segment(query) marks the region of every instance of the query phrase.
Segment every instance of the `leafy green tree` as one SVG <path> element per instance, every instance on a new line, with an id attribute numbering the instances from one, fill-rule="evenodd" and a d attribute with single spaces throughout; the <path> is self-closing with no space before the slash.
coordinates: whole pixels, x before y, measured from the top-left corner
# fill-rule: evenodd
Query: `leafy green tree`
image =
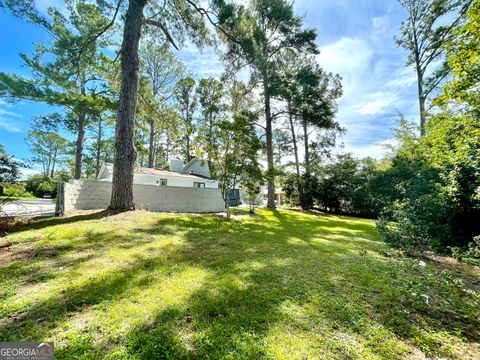
<path id="1" fill-rule="evenodd" d="M 337 109 L 336 101 L 342 95 L 341 76 L 325 72 L 317 63 L 315 59 L 309 56 L 299 56 L 287 49 L 278 56 L 276 64 L 275 81 L 276 86 L 272 91 L 272 97 L 285 103 L 285 108 L 277 113 L 287 115 L 295 158 L 296 172 L 300 176 L 300 168 L 297 141 L 303 138 L 304 146 L 304 165 L 306 173 L 311 171 L 311 151 L 321 150 L 320 145 L 333 146 L 335 142 L 330 143 L 317 141 L 315 147 L 310 135 L 313 131 L 319 134 L 323 131 L 341 132 L 340 126 L 334 119 Z M 300 136 L 296 133 L 295 128 L 299 122 L 304 133 Z"/>
<path id="2" fill-rule="evenodd" d="M 376 217 L 378 209 L 376 205 L 376 198 L 375 193 L 371 188 L 371 182 L 377 179 L 378 170 L 376 162 L 370 158 L 360 160 L 356 158 L 351 154 L 345 154 L 337 155 L 333 161 L 323 167 L 319 180 L 317 199 L 320 208 L 337 213 L 341 213 L 371 217 Z"/>
<path id="3" fill-rule="evenodd" d="M 447 54 L 447 64 L 452 74 L 452 79 L 444 86 L 444 92 L 437 101 L 438 104 L 452 103 L 468 105 L 470 110 L 480 114 L 480 92 L 479 88 L 480 76 L 480 1 L 473 2 L 467 13 L 467 20 L 454 30 L 454 36 L 449 40 L 445 46 Z"/>
<path id="4" fill-rule="evenodd" d="M 19 175 L 19 162 L 15 161 L 12 156 L 9 156 L 6 152 L 4 146 L 0 144 L 0 182 L 11 182 L 17 179 Z"/>
<path id="5" fill-rule="evenodd" d="M 192 153 L 193 148 L 192 143 L 193 137 L 196 131 L 196 126 L 193 115 L 197 107 L 197 101 L 195 91 L 196 81 L 190 76 L 178 80 L 175 97 L 180 107 L 181 128 L 181 132 L 183 135 L 183 140 L 185 145 L 184 150 L 184 157 L 186 162 L 190 161 L 193 158 Z"/>
<path id="6" fill-rule="evenodd" d="M 139 92 L 140 100 L 140 105 L 144 107 L 144 117 L 149 126 L 148 167 L 152 168 L 155 167 L 155 162 L 156 154 L 159 150 L 156 146 L 158 136 L 168 125 L 164 122 L 165 116 L 164 111 L 167 111 L 167 103 L 174 94 L 177 82 L 185 70 L 183 64 L 177 59 L 173 55 L 168 48 L 168 44 L 164 43 L 160 44 L 157 42 L 150 40 L 141 48 L 140 54 L 143 72 L 149 80 L 150 83 L 148 87 L 149 94 L 145 94 L 141 91 Z"/>
<path id="7" fill-rule="evenodd" d="M 114 118 L 111 116 L 99 116 L 94 120 L 90 121 L 90 125 L 88 129 L 90 135 L 87 140 L 86 153 L 84 161 L 85 165 L 85 177 L 97 177 L 99 173 L 102 160 L 103 162 L 112 162 L 114 154 L 114 141 L 112 135 L 111 135 L 114 124 Z"/>
<path id="8" fill-rule="evenodd" d="M 379 230 L 387 243 L 399 248 L 421 250 L 432 250 L 440 252 L 448 252 L 449 247 L 466 247 L 480 231 L 477 219 L 480 218 L 480 179 L 478 175 L 480 171 L 480 126 L 477 119 L 470 115 L 456 115 L 444 111 L 432 117 L 428 124 L 426 136 L 420 139 L 415 137 L 412 130 L 407 128 L 401 131 L 400 145 L 391 156 L 390 165 L 379 177 L 375 188 L 377 193 L 383 200 L 385 207 L 378 225 Z"/>
<path id="9" fill-rule="evenodd" d="M 303 129 L 303 136 L 305 156 L 304 163 L 305 171 L 310 173 L 311 163 L 311 159 L 310 150 L 312 146 L 309 135 L 309 128 L 329 130 L 336 132 L 341 132 L 343 128 L 334 120 L 337 109 L 336 100 L 342 95 L 341 78 L 337 75 L 327 74 L 316 62 L 309 60 L 306 66 L 302 67 L 297 75 L 298 79 L 298 85 L 301 90 L 299 96 L 296 97 L 295 107 L 299 109 L 300 117 Z"/>
<path id="10" fill-rule="evenodd" d="M 230 36 L 223 36 L 228 45 L 226 56 L 233 69 L 237 70 L 245 66 L 249 66 L 254 80 L 262 84 L 265 119 L 266 147 L 268 170 L 267 176 L 268 190 L 268 207 L 275 208 L 274 162 L 273 149 L 273 120 L 271 106 L 271 93 L 274 86 L 275 58 L 279 52 L 287 48 L 297 53 L 319 53 L 315 44 L 316 34 L 314 30 L 302 28 L 302 19 L 294 14 L 293 5 L 285 0 L 253 0 L 246 6 L 227 7 L 219 16 L 219 25 L 224 27 Z"/>
<path id="11" fill-rule="evenodd" d="M 274 163 L 277 168 L 281 169 L 288 165 L 288 163 L 282 164 L 282 159 L 291 154 L 292 148 L 292 141 L 289 133 L 283 129 L 278 128 L 273 131 L 274 147 Z"/>
<path id="12" fill-rule="evenodd" d="M 54 132 L 38 130 L 29 131 L 25 140 L 30 150 L 34 155 L 31 161 L 42 166 L 42 173 L 45 179 L 53 177 L 56 167 L 65 161 L 65 155 L 69 141 Z"/>
<path id="13" fill-rule="evenodd" d="M 260 181 L 261 173 L 258 161 L 258 152 L 261 146 L 256 134 L 254 122 L 256 115 L 248 112 L 244 112 L 240 114 L 234 114 L 232 121 L 225 120 L 219 121 L 216 131 L 216 137 L 218 141 L 218 145 L 213 155 L 212 159 L 215 163 L 213 176 L 219 181 L 221 188 L 228 220 L 231 215 L 230 208 L 230 194 L 240 183 L 245 181 L 254 182 Z"/>
<path id="14" fill-rule="evenodd" d="M 255 210 L 255 206 L 257 205 L 258 197 L 261 191 L 261 185 L 258 179 L 251 177 L 243 180 L 240 186 L 240 191 L 244 191 L 249 207 L 249 213 L 253 214 Z"/>
<path id="15" fill-rule="evenodd" d="M 12 74 L 0 73 L 0 95 L 14 99 L 26 99 L 60 106 L 65 109 L 65 114 L 55 114 L 44 117 L 47 122 L 57 122 L 62 124 L 70 131 L 76 134 L 75 169 L 74 177 L 78 180 L 81 176 L 84 141 L 88 118 L 98 116 L 105 110 L 114 106 L 114 101 L 107 95 L 108 90 L 100 75 L 102 68 L 108 60 L 101 52 L 101 48 L 106 46 L 110 43 L 102 38 L 96 38 L 92 42 L 92 37 L 97 33 L 98 29 L 104 27 L 108 21 L 101 7 L 83 0 L 73 1 L 66 1 L 67 16 L 63 15 L 60 11 L 52 7 L 48 10 L 51 21 L 39 15 L 30 1 L 1 1 L 0 6 L 10 9 L 14 14 L 25 18 L 35 24 L 39 25 L 51 35 L 52 43 L 50 47 L 35 43 L 35 52 L 33 56 L 21 54 L 23 60 L 32 73 L 32 78 L 26 78 Z"/>
<path id="16" fill-rule="evenodd" d="M 139 44 L 142 32 L 159 31 L 173 46 L 177 48 L 175 37 L 181 41 L 188 37 L 198 45 L 208 40 L 208 32 L 204 22 L 204 15 L 211 22 L 208 10 L 192 0 L 169 0 L 162 2 L 151 0 L 129 0 L 128 5 L 124 13 L 124 20 L 121 52 L 121 83 L 116 125 L 115 156 L 112 190 L 111 209 L 126 211 L 133 209 L 133 179 L 136 156 L 134 127 L 135 123 L 140 63 L 139 56 Z M 122 2 L 118 1 L 115 17 L 119 11 Z M 144 25 L 151 25 L 144 30 Z"/>
<path id="17" fill-rule="evenodd" d="M 200 122 L 198 122 L 199 138 L 204 144 L 203 149 L 207 155 L 207 160 L 211 169 L 214 163 L 211 160 L 211 154 L 215 151 L 216 145 L 216 140 L 214 134 L 216 123 L 221 120 L 227 110 L 227 106 L 224 100 L 224 89 L 223 85 L 219 80 L 212 78 L 205 78 L 200 80 L 196 90 L 199 108 L 201 112 Z"/>
<path id="18" fill-rule="evenodd" d="M 425 135 L 426 116 L 429 110 L 426 106 L 426 102 L 429 96 L 449 73 L 448 64 L 444 61 L 445 49 L 444 45 L 454 36 L 453 30 L 462 20 L 472 0 L 399 0 L 400 4 L 408 11 L 408 17 L 402 24 L 400 29 L 401 33 L 396 39 L 397 44 L 408 52 L 407 66 L 414 65 L 417 77 L 421 137 Z M 448 24 L 444 24 L 445 18 L 453 18 Z M 443 62 L 440 68 L 434 69 L 439 61 Z"/>
<path id="19" fill-rule="evenodd" d="M 37 197 L 42 198 L 46 196 L 49 197 L 55 197 L 58 187 L 58 183 L 55 179 L 45 178 L 43 174 L 39 174 L 35 175 L 29 176 L 26 182 L 25 186 L 25 190 L 30 193 Z M 57 179 L 62 181 L 62 179 Z"/>

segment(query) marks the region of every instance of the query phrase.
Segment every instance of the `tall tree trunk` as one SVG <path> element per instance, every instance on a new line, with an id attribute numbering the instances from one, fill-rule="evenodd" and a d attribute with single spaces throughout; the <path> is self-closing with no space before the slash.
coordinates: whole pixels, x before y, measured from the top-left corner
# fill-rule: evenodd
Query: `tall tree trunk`
<path id="1" fill-rule="evenodd" d="M 100 170 L 100 159 L 101 155 L 102 139 L 103 134 L 102 133 L 102 120 L 103 119 L 99 118 L 98 127 L 97 140 L 96 159 L 96 173 L 95 178 L 97 178 Z"/>
<path id="2" fill-rule="evenodd" d="M 167 128 L 166 132 L 166 136 L 165 153 L 165 158 L 167 165 L 169 165 L 170 147 L 170 132 L 168 128 Z"/>
<path id="3" fill-rule="evenodd" d="M 54 152 L 53 156 L 52 165 L 50 176 L 52 178 L 54 177 L 55 165 L 56 165 L 57 151 L 59 150 L 55 149 Z"/>
<path id="4" fill-rule="evenodd" d="M 78 121 L 78 130 L 76 144 L 75 160 L 75 164 L 74 179 L 80 179 L 82 174 L 82 168 L 83 150 L 85 131 L 85 124 L 86 114 L 82 111 L 79 116 Z"/>
<path id="5" fill-rule="evenodd" d="M 133 195 L 133 185 L 134 167 L 136 156 L 136 151 L 134 141 L 134 132 L 137 98 L 139 70 L 139 63 L 138 50 L 141 33 L 143 17 L 143 10 L 148 0 L 130 0 L 124 23 L 124 29 L 121 53 L 121 88 L 120 92 L 116 126 L 115 145 L 115 156 L 112 186 L 112 193 L 110 209 L 121 211 L 134 210 Z"/>
<path id="6" fill-rule="evenodd" d="M 272 126 L 271 109 L 270 105 L 269 84 L 268 80 L 266 75 L 263 76 L 264 90 L 265 116 L 266 120 L 266 149 L 267 155 L 268 173 L 267 178 L 268 194 L 267 207 L 273 209 L 276 207 L 275 202 L 275 185 L 273 173 L 274 171 L 274 162 L 273 145 Z"/>
<path id="7" fill-rule="evenodd" d="M 49 171 L 48 166 L 49 159 L 45 159 L 45 157 L 43 157 L 42 162 L 43 174 L 42 174 L 44 179 L 47 179 L 48 177 Z"/>
<path id="8" fill-rule="evenodd" d="M 150 168 L 154 168 L 154 160 L 155 146 L 154 142 L 155 132 L 155 126 L 153 121 L 148 125 L 150 125 L 149 142 L 148 162 L 148 167 Z"/>
<path id="9" fill-rule="evenodd" d="M 78 130 L 76 143 L 75 162 L 74 179 L 80 179 L 82 174 L 82 169 L 83 151 L 85 132 L 85 128 L 86 112 L 82 109 L 78 115 Z M 80 77 L 81 77 L 80 84 L 80 92 L 82 96 L 85 96 L 86 92 L 85 86 L 86 88 L 85 74 L 81 72 Z"/>
<path id="10" fill-rule="evenodd" d="M 417 32 L 416 30 L 416 26 L 413 22 L 413 26 L 414 54 L 415 62 L 417 77 L 417 83 L 419 104 L 420 126 L 420 135 L 423 137 L 425 134 L 425 123 L 426 119 L 425 108 L 425 101 L 426 101 L 424 93 L 423 84 L 423 79 L 424 73 L 422 69 L 421 63 L 420 52 L 420 46 L 418 42 Z"/>
<path id="11" fill-rule="evenodd" d="M 230 189 L 227 188 L 225 194 L 225 210 L 226 212 L 227 220 L 230 220 L 231 216 L 231 211 L 229 201 L 230 203 Z"/>
<path id="12" fill-rule="evenodd" d="M 189 114 L 190 110 L 188 102 L 189 102 L 189 99 L 187 97 L 185 112 L 186 120 L 187 124 L 186 129 L 186 154 L 185 154 L 187 164 L 191 159 L 190 154 L 190 139 L 191 121 L 190 116 Z"/>
<path id="13" fill-rule="evenodd" d="M 209 169 L 211 175 L 213 171 L 212 168 L 211 152 L 212 152 L 214 148 L 213 139 L 213 119 L 212 114 L 210 114 L 209 118 L 209 123 L 208 142 L 209 150 L 207 154 L 207 162 Z"/>
<path id="14" fill-rule="evenodd" d="M 424 95 L 423 84 L 423 75 L 422 73 L 419 65 L 417 65 L 417 76 L 418 94 L 419 104 L 420 126 L 420 133 L 421 137 L 425 136 L 425 125 L 426 119 L 425 106 L 425 102 L 426 100 Z"/>
<path id="15" fill-rule="evenodd" d="M 187 164 L 191 159 L 190 152 L 190 139 L 189 135 L 186 135 L 186 160 Z"/>
<path id="16" fill-rule="evenodd" d="M 297 143 L 296 138 L 294 122 L 293 115 L 291 111 L 291 107 L 289 102 L 288 106 L 289 118 L 293 146 L 294 150 L 295 162 L 297 176 L 301 175 L 300 174 L 299 162 L 298 153 Z"/>
<path id="17" fill-rule="evenodd" d="M 308 134 L 308 130 L 307 123 L 304 119 L 303 122 L 304 140 L 305 160 L 305 169 L 306 173 L 309 173 L 310 169 L 310 158 L 309 149 Z"/>
<path id="18" fill-rule="evenodd" d="M 50 154 L 46 165 L 45 176 L 43 176 L 47 179 L 48 179 L 50 174 L 51 160 L 51 152 Z"/>

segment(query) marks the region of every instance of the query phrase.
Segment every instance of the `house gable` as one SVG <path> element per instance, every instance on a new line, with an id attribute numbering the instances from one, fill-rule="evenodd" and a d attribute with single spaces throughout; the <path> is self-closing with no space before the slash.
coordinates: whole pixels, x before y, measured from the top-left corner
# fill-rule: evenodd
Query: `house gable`
<path id="1" fill-rule="evenodd" d="M 183 171 L 187 174 L 191 174 L 200 176 L 206 178 L 211 178 L 208 162 L 204 160 L 200 159 L 192 159 L 185 165 Z"/>

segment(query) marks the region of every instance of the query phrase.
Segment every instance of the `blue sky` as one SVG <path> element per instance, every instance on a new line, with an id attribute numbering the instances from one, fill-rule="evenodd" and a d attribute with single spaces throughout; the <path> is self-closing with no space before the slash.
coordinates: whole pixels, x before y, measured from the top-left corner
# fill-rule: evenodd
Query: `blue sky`
<path id="1" fill-rule="evenodd" d="M 335 0 L 296 0 L 295 7 L 297 14 L 304 16 L 305 25 L 318 29 L 318 44 L 321 50 L 318 60 L 325 70 L 340 74 L 343 78 L 344 95 L 339 103 L 338 119 L 348 130 L 341 140 L 344 145 L 342 151 L 349 151 L 360 157 L 367 156 L 381 157 L 384 151 L 382 145 L 388 142 L 399 111 L 414 122 L 417 118 L 417 110 L 415 76 L 413 69 L 404 68 L 406 53 L 396 47 L 393 38 L 398 32 L 400 22 L 407 16 L 396 0 Z M 28 71 L 22 65 L 19 53 L 31 54 L 33 50 L 32 42 L 48 43 L 49 37 L 39 29 L 14 18 L 0 10 L 0 30 L 3 35 L 0 39 L 0 72 L 12 72 L 28 76 Z M 46 105 L 28 102 L 22 102 L 11 105 L 0 99 L 0 143 L 5 146 L 9 154 L 21 159 L 28 158 L 29 154 L 24 143 L 24 138 L 30 122 L 35 115 L 51 112 L 52 108 Z M 217 76 L 221 70 L 221 65 L 212 49 L 205 49 L 201 51 L 188 47 L 177 54 L 198 77 Z M 42 0 L 38 2 L 43 9 L 54 1 Z"/>

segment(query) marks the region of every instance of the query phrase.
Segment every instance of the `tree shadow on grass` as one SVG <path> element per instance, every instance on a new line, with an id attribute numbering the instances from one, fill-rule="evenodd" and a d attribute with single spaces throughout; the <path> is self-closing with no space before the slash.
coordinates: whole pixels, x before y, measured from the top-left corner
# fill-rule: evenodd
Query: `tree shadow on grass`
<path id="1" fill-rule="evenodd" d="M 0 341 L 17 341 L 23 339 L 42 339 L 46 332 L 67 318 L 87 308 L 105 301 L 114 302 L 122 297 L 125 291 L 140 286 L 148 286 L 149 280 L 145 275 L 164 264 L 164 256 L 157 256 L 146 259 L 140 257 L 134 262 L 112 270 L 98 278 L 91 278 L 78 286 L 69 284 L 58 292 L 53 293 L 44 300 L 33 303 L 20 312 L 16 312 L 7 317 L 0 320 Z M 143 273 L 141 277 L 138 276 Z"/>
<path id="2" fill-rule="evenodd" d="M 96 212 L 84 214 L 69 216 L 54 217 L 42 218 L 33 218 L 25 220 L 19 219 L 11 224 L 7 231 L 0 233 L 0 238 L 9 234 L 23 231 L 34 230 L 40 229 L 52 226 L 74 223 L 81 221 L 85 221 L 99 219 L 110 216 L 118 214 L 119 213 L 109 210 L 102 210 Z"/>
<path id="3" fill-rule="evenodd" d="M 354 336 L 368 342 L 370 334 L 360 325 L 364 322 L 386 328 L 392 337 L 398 336 L 412 342 L 415 329 L 419 329 L 418 316 L 427 321 L 423 325 L 426 332 L 446 331 L 455 334 L 447 319 L 437 319 L 442 313 L 419 313 L 414 305 L 401 300 L 399 291 L 386 273 L 394 268 L 394 264 L 378 257 L 363 258 L 357 251 L 366 248 L 372 252 L 379 248 L 376 238 L 371 235 L 367 225 L 332 219 L 334 223 L 282 213 L 272 212 L 261 221 L 255 219 L 235 222 L 207 216 L 175 217 L 160 218 L 147 226 L 135 229 L 131 236 L 141 231 L 146 237 L 180 231 L 184 242 L 168 249 L 168 263 L 164 255 L 147 254 L 125 267 L 116 269 L 99 279 L 92 279 L 80 286 L 67 288 L 62 292 L 30 307 L 11 321 L 0 323 L 0 339 L 38 340 L 40 336 L 57 327 L 65 320 L 99 304 L 108 305 L 127 300 L 126 295 L 132 289 L 154 287 L 166 279 L 153 276 L 155 271 L 175 264 L 180 267 L 194 266 L 205 270 L 208 275 L 196 289 L 180 304 L 168 306 L 154 315 L 155 321 L 135 328 L 125 338 L 112 340 L 105 336 L 100 342 L 91 332 L 66 343 L 58 353 L 59 358 L 98 358 L 108 354 L 112 358 L 260 358 L 269 356 L 266 342 L 275 326 L 290 326 L 293 332 L 316 333 L 315 321 L 323 321 L 327 331 Z M 116 233 L 108 231 L 101 243 L 120 245 L 129 239 L 123 239 L 118 243 L 111 239 Z M 289 306 L 308 309 L 303 317 L 290 312 Z M 469 330 L 462 335 L 472 343 L 478 340 Z M 339 348 L 331 351 L 339 356 L 349 357 Z M 401 325 L 396 321 L 403 315 Z"/>
<path id="4" fill-rule="evenodd" d="M 305 246 L 290 241 L 292 226 L 304 226 L 291 221 L 292 217 L 274 213 L 279 222 L 277 229 L 272 236 L 271 228 L 256 224 L 221 223 L 215 226 L 225 226 L 222 238 L 206 239 L 212 220 L 180 219 L 178 226 L 186 231 L 187 246 L 181 249 L 181 257 L 175 260 L 200 265 L 213 271 L 202 287 L 193 293 L 181 309 L 175 309 L 176 316 L 165 317 L 163 312 L 158 314 L 156 323 L 131 334 L 128 340 L 128 355 L 144 358 L 184 358 L 222 358 L 229 356 L 236 358 L 260 358 L 268 356 L 264 345 L 270 330 L 280 323 L 290 324 L 291 328 L 305 328 L 305 319 L 296 317 L 283 310 L 283 306 L 289 302 L 299 307 L 322 299 L 318 312 L 308 314 L 323 320 L 332 333 L 340 334 L 340 338 L 363 339 L 367 344 L 365 354 L 380 350 L 374 346 L 381 344 L 386 355 L 395 358 L 406 357 L 413 348 L 392 346 L 400 337 L 410 343 L 422 338 L 421 333 L 447 332 L 454 337 L 459 335 L 467 342 L 477 343 L 479 339 L 478 333 L 468 323 L 474 319 L 453 321 L 442 309 L 429 308 L 410 303 L 387 275 L 381 276 L 381 280 L 372 282 L 362 278 L 374 277 L 391 270 L 394 265 L 375 258 L 364 259 L 361 255 L 352 253 L 351 247 L 337 246 L 328 254 L 340 263 L 336 273 L 316 262 L 317 251 L 301 258 L 296 258 L 298 251 L 305 252 Z M 324 249 L 324 245 L 308 238 L 318 235 L 319 230 L 326 237 L 338 234 L 337 227 L 347 227 L 346 235 L 367 230 L 365 238 L 377 243 L 368 225 L 358 224 L 346 225 L 345 221 L 339 220 L 332 223 L 302 227 L 303 239 L 312 248 Z M 442 348 L 434 341 L 423 350 L 452 358 L 459 355 L 448 347 Z M 250 259 L 263 264 L 259 269 L 243 267 Z M 259 244 L 266 240 L 273 250 L 259 249 Z M 211 241 L 218 244 L 228 242 L 227 248 L 212 247 Z M 253 259 L 247 249 L 256 245 L 257 249 Z M 308 279 L 300 275 L 313 272 L 319 274 Z M 373 330 L 388 337 L 376 339 Z M 229 261 L 223 261 L 226 252 L 229 252 Z M 276 245 L 285 246 L 280 252 Z M 363 276 L 354 277 L 357 272 Z M 291 281 L 283 282 L 291 276 Z M 253 237 L 257 244 L 252 244 Z"/>

